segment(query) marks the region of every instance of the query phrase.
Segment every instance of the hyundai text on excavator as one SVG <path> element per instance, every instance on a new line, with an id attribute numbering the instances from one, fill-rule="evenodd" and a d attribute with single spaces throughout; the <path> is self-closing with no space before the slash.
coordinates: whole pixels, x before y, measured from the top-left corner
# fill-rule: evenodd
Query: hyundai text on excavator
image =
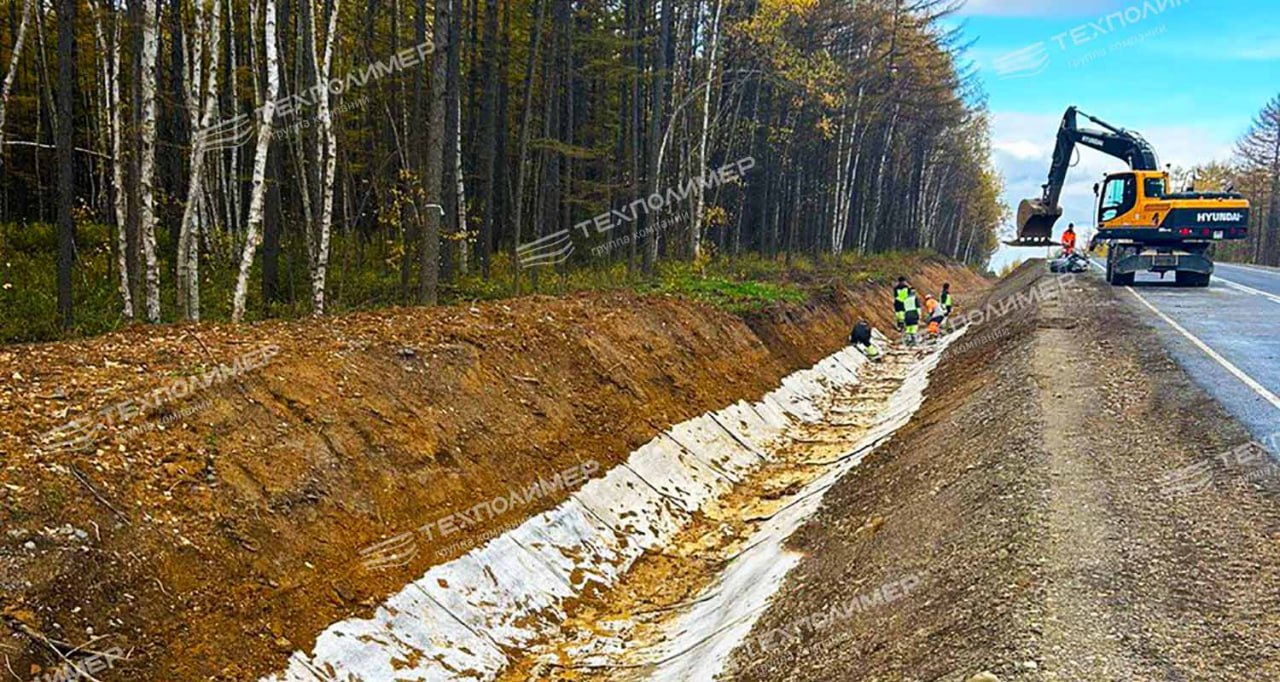
<path id="1" fill-rule="evenodd" d="M 1214 267 L 1208 251 L 1214 242 L 1247 238 L 1250 203 L 1236 192 L 1171 192 L 1169 172 L 1162 170 L 1154 148 L 1136 132 L 1113 126 L 1072 106 L 1066 110 L 1058 134 L 1048 178 L 1041 197 L 1023 200 L 1019 206 L 1017 239 L 1006 243 L 1020 247 L 1052 244 L 1052 228 L 1063 213 L 1059 200 L 1077 143 L 1128 162 L 1130 171 L 1109 173 L 1101 184 L 1094 185 L 1097 232 L 1090 248 L 1106 244 L 1106 281 L 1117 286 L 1132 285 L 1136 272 L 1174 272 L 1178 285 L 1208 286 Z M 1076 120 L 1082 116 L 1102 129 L 1080 128 Z"/>

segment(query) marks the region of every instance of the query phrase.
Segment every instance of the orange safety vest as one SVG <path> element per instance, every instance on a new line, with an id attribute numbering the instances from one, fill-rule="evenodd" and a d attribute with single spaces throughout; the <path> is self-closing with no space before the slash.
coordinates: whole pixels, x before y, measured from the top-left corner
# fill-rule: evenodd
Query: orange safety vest
<path id="1" fill-rule="evenodd" d="M 1063 245 L 1068 252 L 1071 252 L 1074 248 L 1076 241 L 1076 236 L 1074 232 L 1066 232 L 1063 236 Z"/>

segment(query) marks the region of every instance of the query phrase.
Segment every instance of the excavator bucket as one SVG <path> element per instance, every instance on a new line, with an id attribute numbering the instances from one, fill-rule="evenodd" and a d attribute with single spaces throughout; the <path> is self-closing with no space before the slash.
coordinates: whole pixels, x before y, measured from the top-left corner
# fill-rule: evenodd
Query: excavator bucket
<path id="1" fill-rule="evenodd" d="M 1017 216 L 1017 239 L 1004 242 L 1011 246 L 1041 246 L 1053 244 L 1052 231 L 1054 225 L 1064 212 L 1060 206 L 1050 208 L 1045 206 L 1042 199 L 1025 199 L 1020 203 Z"/>

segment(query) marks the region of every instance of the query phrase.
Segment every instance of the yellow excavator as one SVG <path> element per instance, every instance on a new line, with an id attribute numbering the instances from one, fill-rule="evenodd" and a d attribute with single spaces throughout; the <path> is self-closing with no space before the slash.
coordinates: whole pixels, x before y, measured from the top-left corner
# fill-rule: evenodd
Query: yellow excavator
<path id="1" fill-rule="evenodd" d="M 1018 238 L 1005 243 L 1015 246 L 1052 245 L 1052 228 L 1064 211 L 1058 203 L 1077 143 L 1128 162 L 1130 171 L 1109 173 L 1102 182 L 1094 186 L 1097 231 L 1090 248 L 1106 245 L 1106 282 L 1120 286 L 1132 285 L 1136 272 L 1174 273 L 1178 285 L 1205 287 L 1209 284 L 1213 266 L 1209 248 L 1218 241 L 1246 239 L 1248 233 L 1249 203 L 1239 192 L 1172 192 L 1169 173 L 1161 168 L 1156 152 L 1140 134 L 1109 124 L 1072 106 L 1066 110 L 1060 127 L 1048 179 L 1041 197 L 1022 200 L 1017 214 Z M 1098 129 L 1079 127 L 1080 116 L 1097 125 Z"/>

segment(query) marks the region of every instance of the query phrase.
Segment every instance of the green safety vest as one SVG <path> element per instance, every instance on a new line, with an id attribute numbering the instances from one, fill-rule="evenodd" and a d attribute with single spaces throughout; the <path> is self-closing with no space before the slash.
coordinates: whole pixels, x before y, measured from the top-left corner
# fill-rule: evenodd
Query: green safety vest
<path id="1" fill-rule="evenodd" d="M 905 302 L 908 294 L 911 290 L 907 287 L 901 287 L 899 288 L 895 288 L 895 295 L 896 299 L 900 302 Z"/>
<path id="2" fill-rule="evenodd" d="M 903 300 L 905 313 L 918 310 L 918 304 L 917 297 L 913 294 L 906 296 Z"/>
<path id="3" fill-rule="evenodd" d="M 949 309 L 952 307 L 953 303 L 952 297 L 950 293 L 944 293 L 941 297 L 941 301 L 942 305 Z"/>

